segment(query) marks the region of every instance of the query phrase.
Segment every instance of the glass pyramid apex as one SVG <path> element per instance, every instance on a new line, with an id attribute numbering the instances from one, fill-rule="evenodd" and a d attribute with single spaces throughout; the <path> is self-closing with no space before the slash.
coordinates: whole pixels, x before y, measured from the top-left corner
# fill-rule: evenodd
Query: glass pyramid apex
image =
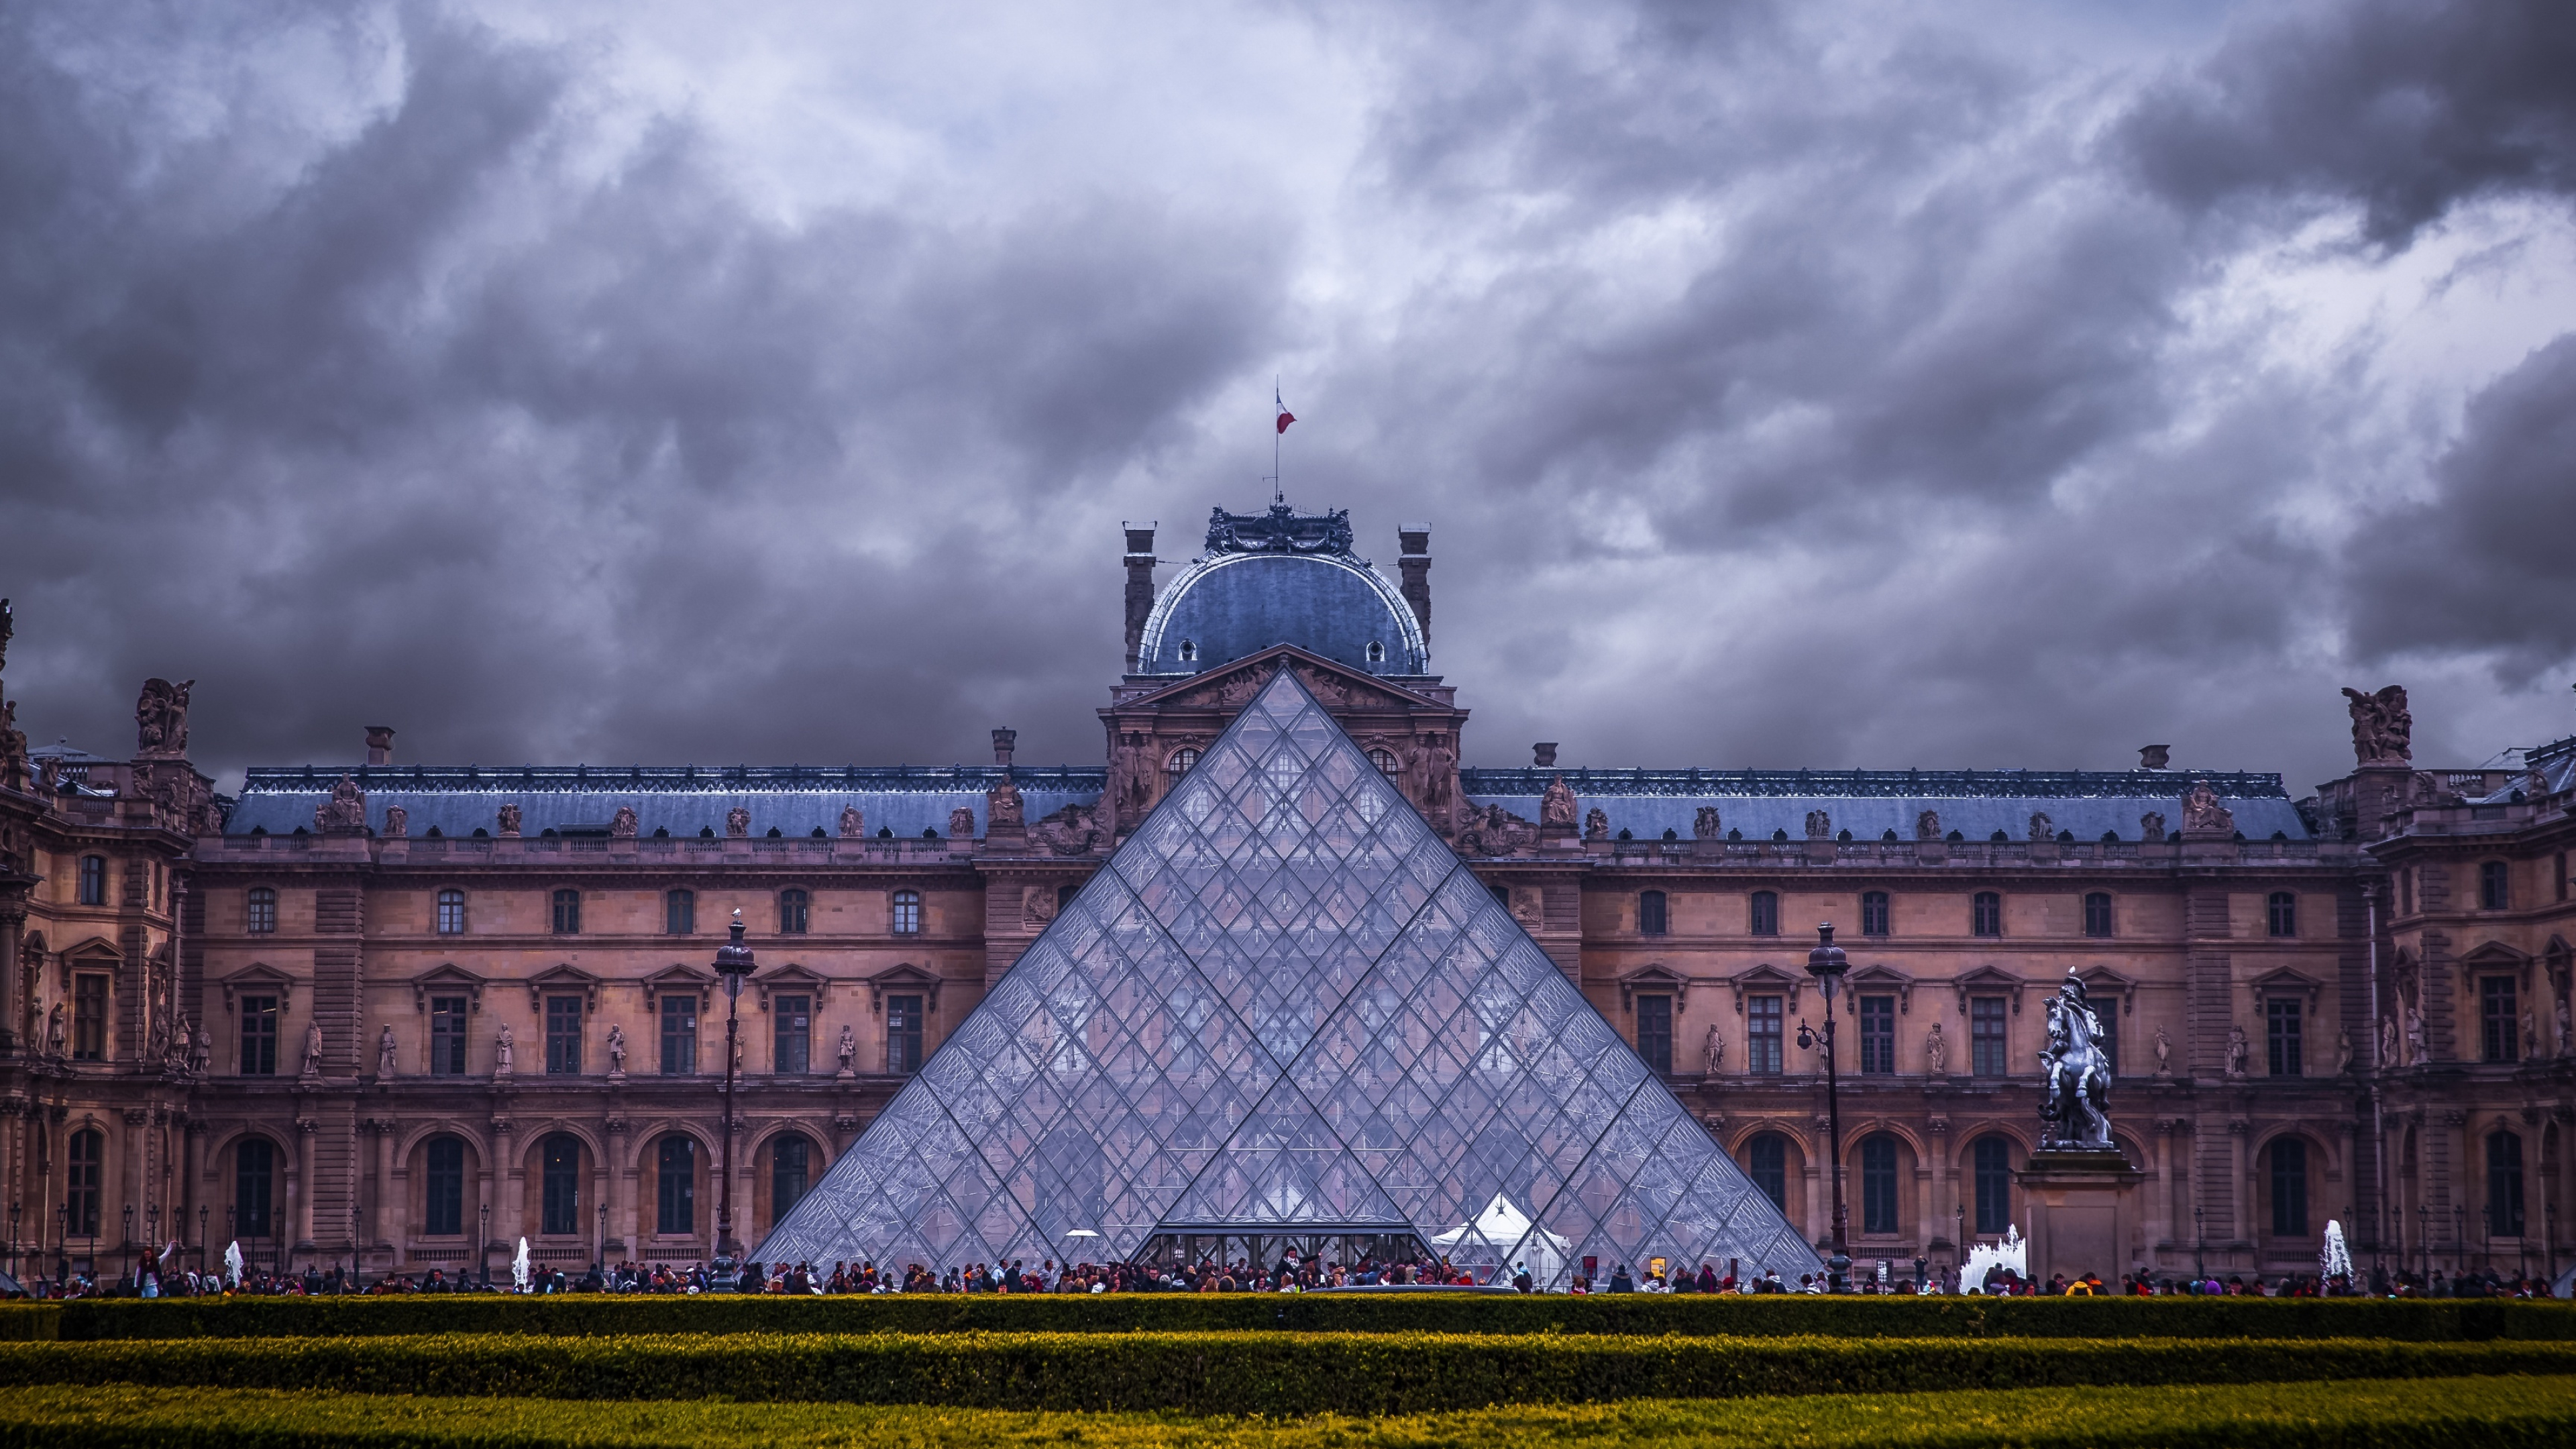
<path id="1" fill-rule="evenodd" d="M 753 1255 L 758 1261 L 871 1262 L 887 1267 L 1134 1258 L 1157 1233 L 1293 1234 L 1324 1229 L 1405 1234 L 1488 1278 L 1525 1264 L 1543 1287 L 1563 1288 L 1591 1257 L 1600 1273 L 1662 1257 L 1684 1267 L 1738 1260 L 1747 1271 L 1820 1272 L 1815 1253 L 1284 665 Z"/>

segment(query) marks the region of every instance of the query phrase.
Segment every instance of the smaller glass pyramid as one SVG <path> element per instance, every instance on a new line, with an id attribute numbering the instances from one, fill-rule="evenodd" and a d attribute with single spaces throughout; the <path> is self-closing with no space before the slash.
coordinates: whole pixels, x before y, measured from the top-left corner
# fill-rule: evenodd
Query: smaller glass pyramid
<path id="1" fill-rule="evenodd" d="M 1544 1287 L 1561 1288 L 1593 1258 L 1598 1276 L 1662 1256 L 1683 1267 L 1737 1260 L 1749 1271 L 1821 1272 L 1816 1254 L 1284 666 L 753 1256 L 762 1261 L 872 1261 L 890 1267 L 1130 1258 L 1158 1234 L 1409 1233 L 1457 1263 L 1504 1275 L 1524 1265 Z"/>

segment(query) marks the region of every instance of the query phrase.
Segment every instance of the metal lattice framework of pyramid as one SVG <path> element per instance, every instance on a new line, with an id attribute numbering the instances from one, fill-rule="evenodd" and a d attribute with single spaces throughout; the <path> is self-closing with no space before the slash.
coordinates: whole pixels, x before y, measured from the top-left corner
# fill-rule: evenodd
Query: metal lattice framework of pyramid
<path id="1" fill-rule="evenodd" d="M 1409 1230 L 1463 1261 L 1529 1265 L 1547 1287 L 1562 1287 L 1586 1255 L 1602 1263 L 1741 1261 L 1753 1270 L 1821 1271 L 1813 1250 L 1285 666 L 1280 670 L 753 1255 L 761 1261 L 871 1261 L 890 1265 L 1132 1258 L 1157 1231 Z"/>

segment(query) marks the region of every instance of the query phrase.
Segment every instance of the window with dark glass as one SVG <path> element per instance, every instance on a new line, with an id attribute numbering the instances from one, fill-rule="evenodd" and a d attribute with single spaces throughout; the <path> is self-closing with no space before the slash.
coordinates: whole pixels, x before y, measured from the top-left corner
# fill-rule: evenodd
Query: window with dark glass
<path id="1" fill-rule="evenodd" d="M 666 993 L 659 999 L 660 1043 L 659 1068 L 663 1075 L 686 1075 L 696 1072 L 697 1026 L 698 999 L 692 994 Z"/>
<path id="2" fill-rule="evenodd" d="M 894 934 L 906 935 L 919 933 L 921 929 L 922 901 L 918 891 L 900 890 L 893 893 L 891 909 L 892 929 Z"/>
<path id="3" fill-rule="evenodd" d="M 460 996 L 430 998 L 430 1033 L 429 1070 L 431 1075 L 462 1075 L 466 1070 L 466 1054 L 468 1035 L 469 998 Z"/>
<path id="4" fill-rule="evenodd" d="M 1862 934 L 1868 937 L 1885 937 L 1890 935 L 1890 898 L 1888 892 L 1870 891 L 1862 894 L 1860 902 Z"/>
<path id="5" fill-rule="evenodd" d="M 1637 1047 L 1640 1057 L 1658 1073 L 1669 1075 L 1672 1069 L 1672 1038 L 1671 997 L 1662 995 L 1642 995 L 1635 998 L 1637 1029 Z"/>
<path id="6" fill-rule="evenodd" d="M 1971 1018 L 1972 1073 L 1979 1076 L 2002 1076 L 2008 1069 L 2006 1015 L 2006 1003 L 2003 997 L 1977 997 L 1970 1000 Z"/>
<path id="7" fill-rule="evenodd" d="M 1401 770 L 1400 760 L 1392 752 L 1383 748 L 1374 748 L 1367 751 L 1367 756 L 1373 765 L 1384 775 L 1390 778 L 1398 777 Z"/>
<path id="8" fill-rule="evenodd" d="M 1892 1235 L 1898 1232 L 1898 1156 L 1896 1138 L 1879 1132 L 1863 1139 L 1860 1145 L 1863 1233 L 1875 1235 Z"/>
<path id="9" fill-rule="evenodd" d="M 581 1070 L 582 1020 L 583 999 L 577 995 L 559 995 L 545 998 L 545 1030 L 546 1072 L 551 1075 L 578 1075 Z"/>
<path id="10" fill-rule="evenodd" d="M 665 1235 L 686 1235 L 694 1233 L 694 1198 L 695 1144 L 693 1139 L 675 1134 L 661 1138 L 657 1151 L 657 1205 L 656 1232 Z"/>
<path id="11" fill-rule="evenodd" d="M 2524 1191 L 2523 1143 L 2519 1134 L 2509 1131 L 2496 1131 L 2486 1139 L 2489 1228 L 2494 1237 L 2520 1237 L 2526 1226 Z"/>
<path id="12" fill-rule="evenodd" d="M 580 1140 L 566 1133 L 548 1135 L 541 1146 L 541 1233 L 549 1235 L 570 1235 L 581 1231 L 579 1189 L 581 1147 Z"/>
<path id="13" fill-rule="evenodd" d="M 778 902 L 780 934 L 794 935 L 808 933 L 810 896 L 804 889 L 788 889 L 780 892 Z"/>
<path id="14" fill-rule="evenodd" d="M 2113 934 L 2113 898 L 2108 892 L 2091 892 L 2084 897 L 2084 934 L 2091 938 L 2110 938 Z"/>
<path id="15" fill-rule="evenodd" d="M 244 1075 L 274 1075 L 276 1071 L 279 1019 L 279 999 L 273 995 L 253 995 L 242 997 L 240 1012 L 240 1072 Z"/>
<path id="16" fill-rule="evenodd" d="M 245 923 L 247 932 L 253 934 L 273 934 L 277 928 L 277 892 L 269 887 L 256 887 L 248 890 Z"/>
<path id="17" fill-rule="evenodd" d="M 86 855 L 80 858 L 78 870 L 78 904 L 96 906 L 106 905 L 106 859 L 96 855 Z"/>
<path id="18" fill-rule="evenodd" d="M 2492 1062 L 2506 1062 L 2520 1059 L 2515 980 L 2509 976 L 2488 976 L 2479 979 L 2483 1059 Z"/>
<path id="19" fill-rule="evenodd" d="M 2303 1076 L 2303 1025 L 2301 1004 L 2298 1000 L 2275 999 L 2265 1002 L 2269 1072 L 2274 1076 Z"/>
<path id="20" fill-rule="evenodd" d="M 673 935 L 690 935 L 695 933 L 695 900 L 693 891 L 682 889 L 666 891 L 665 900 L 666 933 Z"/>
<path id="21" fill-rule="evenodd" d="M 2479 866 L 2480 906 L 2487 910 L 2506 910 L 2510 904 L 2509 867 L 2505 861 L 2486 861 Z"/>
<path id="22" fill-rule="evenodd" d="M 1182 748 L 1174 751 L 1169 757 L 1166 766 L 1167 774 L 1175 779 L 1188 773 L 1196 765 L 1201 753 L 1193 748 Z"/>
<path id="23" fill-rule="evenodd" d="M 1862 1074 L 1891 1074 L 1895 1072 L 1897 998 L 1891 996 L 1863 996 L 1857 1000 L 1859 1035 L 1859 1066 Z"/>
<path id="24" fill-rule="evenodd" d="M 83 1061 L 98 1061 L 105 1059 L 107 1036 L 109 977 L 103 974 L 81 973 L 75 977 L 72 1043 L 73 1059 Z"/>
<path id="25" fill-rule="evenodd" d="M 232 1226 L 242 1236 L 271 1237 L 276 1229 L 272 1219 L 276 1145 L 263 1137 L 246 1137 L 236 1145 L 235 1216 Z"/>
<path id="26" fill-rule="evenodd" d="M 68 1143 L 65 1206 L 67 1210 L 62 1229 L 66 1236 L 96 1238 L 100 1228 L 104 1146 L 103 1134 L 98 1130 L 84 1128 L 72 1133 Z"/>
<path id="27" fill-rule="evenodd" d="M 777 996 L 773 1002 L 774 1035 L 773 1070 L 781 1074 L 803 1074 L 810 1069 L 810 997 L 799 994 Z"/>
<path id="28" fill-rule="evenodd" d="M 2000 894 L 1995 892 L 1979 892 L 1974 895 L 1972 902 L 1972 934 L 1981 937 L 1999 937 L 2003 932 Z"/>
<path id="29" fill-rule="evenodd" d="M 556 934 L 578 934 L 581 929 L 581 896 L 578 889 L 557 889 L 552 894 L 552 931 Z"/>
<path id="30" fill-rule="evenodd" d="M 460 889 L 439 890 L 436 897 L 436 930 L 441 935 L 458 935 L 466 932 L 466 893 Z"/>
<path id="31" fill-rule="evenodd" d="M 2119 1069 L 2118 1032 L 2118 998 L 2107 995 L 2090 998 L 2090 1006 L 2101 1029 L 2096 1041 L 2105 1059 L 2105 1069 L 2110 1076 L 2117 1077 Z"/>
<path id="32" fill-rule="evenodd" d="M 2008 1139 L 1988 1135 L 1977 1140 L 1972 1148 L 1974 1212 L 1974 1231 L 1983 1234 L 2002 1234 L 2011 1226 L 2012 1146 Z"/>
<path id="33" fill-rule="evenodd" d="M 1783 1001 L 1779 995 L 1755 995 L 1747 999 L 1748 1043 L 1746 1071 L 1757 1074 L 1779 1074 L 1782 1070 L 1783 1036 Z"/>
<path id="34" fill-rule="evenodd" d="M 2272 1231 L 2276 1237 L 2305 1237 L 2308 1232 L 2308 1165 L 2306 1144 L 2302 1139 L 2283 1137 L 2269 1145 Z"/>
<path id="35" fill-rule="evenodd" d="M 1775 1133 L 1763 1133 L 1754 1137 L 1748 1145 L 1748 1175 L 1756 1186 L 1783 1212 L 1786 1207 L 1786 1139 Z"/>
<path id="36" fill-rule="evenodd" d="M 899 1074 L 918 1072 L 921 1063 L 923 1043 L 923 998 L 918 995 L 891 995 L 886 998 L 887 1042 L 887 1072 Z"/>
<path id="37" fill-rule="evenodd" d="M 1751 894 L 1749 916 L 1750 934 L 1761 936 L 1777 935 L 1779 931 L 1779 907 L 1777 894 L 1770 891 L 1758 891 Z"/>
<path id="38" fill-rule="evenodd" d="M 802 1135 L 789 1134 L 776 1139 L 772 1145 L 771 1222 L 773 1226 L 787 1215 L 808 1191 L 812 1168 L 812 1143 Z"/>
<path id="39" fill-rule="evenodd" d="M 439 1135 L 425 1143 L 424 1234 L 431 1236 L 455 1236 L 464 1233 L 463 1194 L 465 1145 L 461 1138 L 451 1135 Z"/>
<path id="40" fill-rule="evenodd" d="M 1663 891 L 1648 890 L 1640 893 L 1638 900 L 1638 927 L 1640 934 L 1661 936 L 1667 933 L 1667 897 Z"/>
<path id="41" fill-rule="evenodd" d="M 2277 938 L 2292 938 L 2298 935 L 2297 898 L 2294 892 L 2271 892 L 2267 899 L 2267 928 L 2269 936 Z"/>

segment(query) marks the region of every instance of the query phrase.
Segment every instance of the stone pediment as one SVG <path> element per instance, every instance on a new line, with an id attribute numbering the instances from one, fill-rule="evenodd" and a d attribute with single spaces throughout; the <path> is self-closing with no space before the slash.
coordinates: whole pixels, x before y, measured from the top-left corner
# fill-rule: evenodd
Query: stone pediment
<path id="1" fill-rule="evenodd" d="M 812 997 L 814 1006 L 819 1009 L 824 1003 L 830 987 L 829 979 L 803 965 L 790 962 L 762 973 L 751 979 L 757 990 L 759 1009 L 765 1012 L 770 1009 L 772 994 L 778 992 L 802 993 Z"/>
<path id="2" fill-rule="evenodd" d="M 868 979 L 871 1014 L 881 1014 L 884 997 L 890 993 L 918 993 L 924 996 L 927 1009 L 935 1011 L 943 978 L 917 965 L 904 963 L 880 972 Z"/>
<path id="3" fill-rule="evenodd" d="M 263 963 L 254 963 L 223 978 L 220 983 L 227 1013 L 233 1009 L 237 994 L 265 994 L 273 992 L 278 998 L 280 1009 L 286 1009 L 295 981 L 287 973 Z"/>
<path id="4" fill-rule="evenodd" d="M 2124 1011 L 2133 1009 L 2137 980 L 2107 965 L 2097 964 L 2075 970 L 2071 973 L 2083 981 L 2089 997 L 2119 996 Z"/>
<path id="5" fill-rule="evenodd" d="M 1968 1017 L 1970 996 L 1981 993 L 2009 992 L 2013 1014 L 2020 1015 L 2023 995 L 2028 982 L 1991 964 L 1977 967 L 1954 978 L 1952 983 L 1957 996 L 1959 1014 L 1963 1020 Z"/>
<path id="6" fill-rule="evenodd" d="M 706 1009 L 714 979 L 712 973 L 699 970 L 683 964 L 675 964 L 644 978 L 642 983 L 648 1017 L 658 1012 L 660 997 L 672 994 L 693 994 L 698 998 L 701 1011 Z"/>
<path id="7" fill-rule="evenodd" d="M 2261 975 L 2248 984 L 2258 1014 L 2267 999 L 2277 996 L 2302 995 L 2309 1010 L 2314 1012 L 2324 984 L 2320 979 L 2290 967 L 2282 967 Z"/>
<path id="8" fill-rule="evenodd" d="M 1120 709 L 1155 708 L 1205 709 L 1232 713 L 1250 702 L 1275 673 L 1281 660 L 1288 660 L 1298 679 L 1327 711 L 1414 710 L 1437 704 L 1365 673 L 1293 645 L 1281 644 L 1120 704 Z"/>
<path id="9" fill-rule="evenodd" d="M 1745 998 L 1749 992 L 1778 990 L 1786 993 L 1786 1010 L 1793 1018 L 1798 1010 L 1799 995 L 1811 980 L 1802 972 L 1793 972 L 1765 962 L 1727 979 L 1729 985 L 1733 988 L 1736 1013 L 1742 1015 L 1745 1009 Z"/>
<path id="10" fill-rule="evenodd" d="M 579 992 L 583 998 L 585 1015 L 595 1013 L 601 977 L 567 964 L 559 964 L 538 973 L 527 981 L 531 1012 L 542 1013 L 544 996 L 550 993 L 564 994 Z"/>
<path id="11" fill-rule="evenodd" d="M 1885 991 L 1892 989 L 1898 994 L 1901 1014 L 1910 1014 L 1911 994 L 1916 981 L 1911 975 L 1889 965 L 1880 963 L 1862 966 L 1850 972 L 1846 979 L 1845 990 L 1856 995 L 1863 990 Z"/>
<path id="12" fill-rule="evenodd" d="M 432 994 L 448 994 L 463 993 L 470 998 L 471 1010 L 479 1013 L 486 981 L 483 976 L 450 963 L 443 963 L 413 977 L 411 983 L 415 993 L 416 1011 L 426 1013 L 428 1001 Z"/>
<path id="13" fill-rule="evenodd" d="M 1634 997 L 1639 994 L 1668 994 L 1673 997 L 1675 1014 L 1679 1013 L 1686 999 L 1690 981 L 1657 962 L 1618 978 L 1623 1010 L 1633 1008 Z"/>

